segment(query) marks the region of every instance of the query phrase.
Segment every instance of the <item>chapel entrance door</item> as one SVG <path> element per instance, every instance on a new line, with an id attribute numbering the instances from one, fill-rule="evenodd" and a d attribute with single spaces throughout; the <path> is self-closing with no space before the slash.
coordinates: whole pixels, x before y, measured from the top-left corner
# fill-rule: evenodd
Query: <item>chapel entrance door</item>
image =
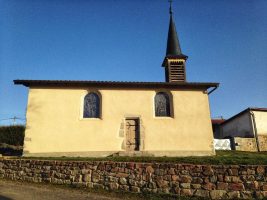
<path id="1" fill-rule="evenodd" d="M 139 119 L 126 119 L 126 151 L 139 151 L 140 143 L 140 138 L 139 123 Z"/>

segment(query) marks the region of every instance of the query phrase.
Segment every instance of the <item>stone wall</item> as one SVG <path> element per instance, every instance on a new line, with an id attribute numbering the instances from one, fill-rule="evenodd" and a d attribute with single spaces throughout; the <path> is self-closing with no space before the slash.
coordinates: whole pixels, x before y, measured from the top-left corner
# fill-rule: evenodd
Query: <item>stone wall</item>
<path id="1" fill-rule="evenodd" d="M 238 137 L 234 137 L 235 149 L 235 150 L 240 151 L 245 151 L 256 152 L 257 150 L 257 146 L 256 139 L 254 138 L 246 138 Z"/>
<path id="2" fill-rule="evenodd" d="M 258 151 L 256 139 L 254 138 L 248 138 L 234 137 L 232 142 L 234 143 L 235 150 L 242 151 L 249 151 L 254 152 Z M 265 135 L 258 135 L 259 150 L 262 151 L 267 151 L 267 136 Z"/>
<path id="3" fill-rule="evenodd" d="M 259 147 L 260 151 L 267 151 L 267 135 L 258 135 L 258 137 Z"/>
<path id="4" fill-rule="evenodd" d="M 30 160 L 6 160 L 2 159 L 0 162 L 0 178 L 25 181 L 72 185 L 93 188 L 101 188 L 109 190 L 118 190 L 135 192 L 169 193 L 184 196 L 192 196 L 216 199 L 239 199 L 262 198 L 267 197 L 267 166 L 223 165 L 191 165 L 187 164 L 155 163 L 114 162 L 88 161 L 52 161 Z"/>

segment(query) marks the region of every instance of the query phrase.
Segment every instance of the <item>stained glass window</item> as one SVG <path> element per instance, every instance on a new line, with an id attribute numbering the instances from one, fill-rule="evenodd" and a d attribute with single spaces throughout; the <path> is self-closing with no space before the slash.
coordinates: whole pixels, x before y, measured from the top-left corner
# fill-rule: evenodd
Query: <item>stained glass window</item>
<path id="1" fill-rule="evenodd" d="M 154 99 L 155 109 L 155 116 L 170 116 L 170 102 L 168 94 L 167 94 L 163 92 L 158 92 L 155 97 Z"/>
<path id="2" fill-rule="evenodd" d="M 92 92 L 88 94 L 87 94 L 84 99 L 84 105 L 83 118 L 99 118 L 100 116 L 100 99 L 98 95 L 98 94 Z"/>

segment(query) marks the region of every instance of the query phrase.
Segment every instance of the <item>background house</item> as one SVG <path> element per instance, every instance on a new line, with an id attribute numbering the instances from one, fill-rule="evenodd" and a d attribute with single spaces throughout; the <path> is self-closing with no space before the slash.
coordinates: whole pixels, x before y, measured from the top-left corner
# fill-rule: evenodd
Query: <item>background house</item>
<path id="1" fill-rule="evenodd" d="M 220 124 L 219 134 L 215 136 L 222 139 L 225 138 L 234 138 L 234 145 L 236 150 L 254 151 L 267 151 L 267 108 L 247 108 L 241 112 L 225 121 Z"/>
<path id="2" fill-rule="evenodd" d="M 211 120 L 212 125 L 213 135 L 215 139 L 220 139 L 221 133 L 220 134 L 221 128 L 221 126 L 220 125 L 226 120 L 222 118 L 215 118 Z"/>

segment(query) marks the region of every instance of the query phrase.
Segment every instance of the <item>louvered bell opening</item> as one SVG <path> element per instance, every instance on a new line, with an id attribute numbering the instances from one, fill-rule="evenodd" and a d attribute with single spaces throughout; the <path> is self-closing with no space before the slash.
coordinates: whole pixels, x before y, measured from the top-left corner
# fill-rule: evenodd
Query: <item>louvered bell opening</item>
<path id="1" fill-rule="evenodd" d="M 185 69 L 184 62 L 182 61 L 171 61 L 173 62 L 169 62 L 169 82 L 185 82 Z"/>

